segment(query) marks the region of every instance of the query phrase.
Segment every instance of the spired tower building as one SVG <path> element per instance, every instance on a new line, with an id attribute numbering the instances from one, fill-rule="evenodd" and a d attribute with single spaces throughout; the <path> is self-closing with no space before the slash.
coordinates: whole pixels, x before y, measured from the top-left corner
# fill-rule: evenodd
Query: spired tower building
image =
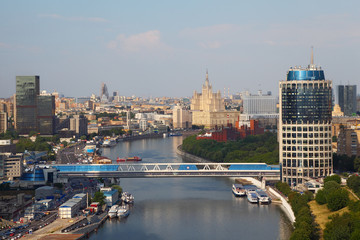
<path id="1" fill-rule="evenodd" d="M 224 100 L 221 96 L 220 91 L 213 93 L 212 87 L 210 83 L 209 84 L 208 72 L 206 72 L 206 78 L 205 82 L 202 87 L 202 93 L 198 93 L 195 91 L 192 99 L 191 100 L 192 120 L 192 124 L 200 126 L 203 125 L 207 128 L 213 128 L 216 126 L 220 126 L 230 124 L 234 125 L 237 120 L 238 120 L 239 112 L 235 111 L 226 111 L 225 108 Z"/>
<path id="2" fill-rule="evenodd" d="M 312 51 L 311 58 L 311 64 L 306 68 L 297 67 L 289 69 L 286 80 L 279 83 L 279 159 L 282 166 L 282 181 L 294 186 L 303 183 L 303 180 L 331 175 L 333 171 L 333 165 L 331 144 L 332 98 L 332 82 L 329 80 L 325 80 L 324 72 L 321 68 L 314 65 Z"/>

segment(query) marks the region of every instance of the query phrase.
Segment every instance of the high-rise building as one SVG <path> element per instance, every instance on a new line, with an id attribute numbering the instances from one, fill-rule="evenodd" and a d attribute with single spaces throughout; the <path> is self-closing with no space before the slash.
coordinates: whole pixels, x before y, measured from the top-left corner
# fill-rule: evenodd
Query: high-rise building
<path id="1" fill-rule="evenodd" d="M 102 83 L 101 87 L 100 96 L 100 101 L 105 102 L 107 102 L 109 98 L 109 95 L 107 87 L 105 83 Z"/>
<path id="2" fill-rule="evenodd" d="M 338 103 L 345 116 L 351 116 L 356 113 L 357 109 L 357 93 L 356 85 L 338 85 Z"/>
<path id="3" fill-rule="evenodd" d="M 212 87 L 209 81 L 207 71 L 206 76 L 205 84 L 203 84 L 201 93 L 194 92 L 193 98 L 191 100 L 192 124 L 200 126 L 202 125 L 206 128 L 214 128 L 217 126 L 225 126 L 229 124 L 235 125 L 239 115 L 239 111 L 226 111 L 225 108 L 224 100 L 221 96 L 220 90 L 216 93 L 212 92 Z"/>
<path id="4" fill-rule="evenodd" d="M 75 131 L 76 135 L 79 137 L 83 136 L 88 134 L 87 128 L 88 122 L 87 118 L 82 115 L 74 115 L 73 118 L 70 118 L 70 129 L 68 130 L 72 130 Z"/>
<path id="5" fill-rule="evenodd" d="M 360 125 L 357 120 L 353 121 L 349 121 L 349 124 L 346 126 L 343 125 L 340 129 L 340 131 L 337 142 L 337 154 L 342 155 L 346 155 L 350 157 L 353 156 L 360 156 Z M 354 122 L 351 125 L 350 122 Z"/>
<path id="6" fill-rule="evenodd" d="M 20 178 L 23 172 L 23 154 L 2 153 L 0 153 L 0 177 L 2 174 L 2 177 L 9 180 L 13 180 L 15 178 Z"/>
<path id="7" fill-rule="evenodd" d="M 55 126 L 54 128 L 55 122 L 54 120 L 55 116 L 55 96 L 46 93 L 46 91 L 40 94 L 39 87 L 40 89 L 40 80 L 39 76 L 16 76 L 16 97 L 15 104 L 16 108 L 15 121 L 15 128 L 19 134 L 29 134 L 32 130 L 43 135 L 50 135 L 54 134 Z"/>
<path id="8" fill-rule="evenodd" d="M 173 126 L 175 129 L 180 128 L 184 128 L 184 129 L 193 127 L 192 126 L 192 116 L 190 110 L 185 108 L 179 104 L 173 108 Z"/>
<path id="9" fill-rule="evenodd" d="M 8 127 L 8 120 L 7 113 L 5 112 L 0 112 L 0 133 L 3 133 L 7 131 Z"/>
<path id="10" fill-rule="evenodd" d="M 37 97 L 40 93 L 39 88 L 39 76 L 17 76 L 16 79 L 16 129 L 19 134 L 27 134 L 31 131 L 37 131 Z"/>
<path id="11" fill-rule="evenodd" d="M 282 181 L 294 186 L 302 183 L 307 179 L 327 176 L 333 173 L 331 128 L 332 114 L 332 82 L 325 79 L 324 71 L 313 63 L 313 53 L 311 59 L 311 64 L 306 68 L 296 67 L 289 70 L 285 81 L 280 81 L 279 86 L 279 154 L 279 158 L 282 169 Z"/>
<path id="12" fill-rule="evenodd" d="M 42 94 L 37 96 L 37 124 L 38 124 L 37 128 L 38 132 L 42 135 L 52 135 L 55 131 L 55 96 L 50 94 Z"/>

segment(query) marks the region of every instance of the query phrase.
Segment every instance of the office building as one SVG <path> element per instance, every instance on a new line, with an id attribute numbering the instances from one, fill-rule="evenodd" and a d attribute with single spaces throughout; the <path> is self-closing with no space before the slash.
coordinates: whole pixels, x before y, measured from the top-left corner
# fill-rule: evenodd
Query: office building
<path id="1" fill-rule="evenodd" d="M 325 79 L 324 71 L 319 67 L 313 64 L 313 54 L 311 60 L 311 64 L 306 68 L 297 67 L 291 68 L 287 73 L 287 78 L 279 83 L 279 141 L 279 158 L 282 169 L 282 181 L 287 183 L 292 186 L 303 183 L 308 179 L 327 176 L 333 173 L 332 149 L 331 128 L 332 114 L 332 82 Z"/>
<path id="2" fill-rule="evenodd" d="M 357 92 L 356 85 L 338 85 L 338 103 L 345 116 L 351 116 L 355 114 L 356 114 L 357 108 Z"/>
<path id="3" fill-rule="evenodd" d="M 243 101 L 243 113 L 250 116 L 250 117 L 257 116 L 273 116 L 277 115 L 277 99 L 276 97 L 271 95 L 271 92 L 266 93 L 268 94 L 263 94 L 262 91 L 258 91 L 258 94 L 251 94 L 248 92 L 243 93 L 241 97 Z"/>
<path id="4" fill-rule="evenodd" d="M 73 118 L 70 118 L 70 131 L 75 131 L 76 135 L 76 136 L 80 137 L 88 134 L 87 128 L 88 122 L 87 118 L 82 115 L 74 115 Z"/>
<path id="5" fill-rule="evenodd" d="M 7 131 L 8 127 L 8 120 L 7 113 L 5 112 L 0 112 L 0 133 L 5 133 Z"/>
<path id="6" fill-rule="evenodd" d="M 39 76 L 16 76 L 16 114 L 15 123 L 16 129 L 19 134 L 28 134 L 32 131 L 37 131 L 37 97 L 40 93 L 39 88 Z"/>
<path id="7" fill-rule="evenodd" d="M 192 126 L 192 116 L 190 110 L 178 104 L 173 109 L 173 127 L 174 129 L 183 128 L 181 129 L 191 128 Z"/>
<path id="8" fill-rule="evenodd" d="M 52 135 L 55 131 L 55 96 L 54 96 L 50 94 L 43 94 L 37 96 L 37 131 L 42 135 Z"/>
<path id="9" fill-rule="evenodd" d="M 342 155 L 346 155 L 350 157 L 353 156 L 360 156 L 360 121 L 356 120 L 349 120 L 346 125 L 342 125 L 341 129 L 340 130 L 337 141 L 337 154 Z"/>
<path id="10" fill-rule="evenodd" d="M 23 154 L 2 153 L 0 153 L 0 176 L 2 175 L 3 178 L 9 180 L 13 180 L 16 178 L 20 178 L 22 174 L 23 170 Z"/>
<path id="11" fill-rule="evenodd" d="M 230 124 L 234 125 L 237 120 L 239 115 L 239 111 L 226 111 L 225 108 L 224 100 L 221 96 L 220 91 L 213 93 L 211 84 L 209 82 L 208 75 L 207 71 L 205 83 L 202 87 L 202 93 L 198 93 L 195 91 L 192 99 L 191 100 L 192 122 L 193 125 L 203 126 L 208 129 L 211 129 L 217 126 L 226 126 Z"/>
<path id="12" fill-rule="evenodd" d="M 39 76 L 16 76 L 16 97 L 15 104 L 16 108 L 15 121 L 15 128 L 19 134 L 29 134 L 32 130 L 43 135 L 50 135 L 54 134 L 55 126 L 55 96 L 48 94 L 44 91 L 40 94 L 39 87 L 40 89 L 40 80 Z"/>

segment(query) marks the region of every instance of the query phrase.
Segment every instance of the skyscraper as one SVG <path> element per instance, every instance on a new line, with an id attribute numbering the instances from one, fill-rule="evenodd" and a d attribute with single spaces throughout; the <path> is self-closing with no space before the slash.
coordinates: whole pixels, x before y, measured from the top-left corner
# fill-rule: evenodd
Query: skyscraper
<path id="1" fill-rule="evenodd" d="M 15 123 L 16 129 L 19 134 L 28 134 L 32 131 L 35 131 L 43 135 L 52 135 L 55 129 L 54 125 L 55 109 L 55 97 L 50 94 L 45 94 L 47 93 L 40 94 L 40 80 L 39 76 L 16 76 L 16 108 Z"/>
<path id="2" fill-rule="evenodd" d="M 282 166 L 282 181 L 286 182 L 290 185 L 295 185 L 303 183 L 305 179 L 313 178 L 330 175 L 333 171 L 331 141 L 332 82 L 325 79 L 324 71 L 313 63 L 313 53 L 311 59 L 311 64 L 306 68 L 297 67 L 288 69 L 286 80 L 279 83 L 279 147 L 280 163 Z"/>
<path id="3" fill-rule="evenodd" d="M 356 85 L 338 85 L 338 103 L 341 109 L 345 116 L 352 116 L 352 114 L 356 113 L 357 109 L 357 94 Z"/>
<path id="4" fill-rule="evenodd" d="M 27 134 L 31 131 L 37 131 L 37 97 L 39 94 L 39 76 L 17 76 L 16 79 L 16 129 L 19 134 Z"/>

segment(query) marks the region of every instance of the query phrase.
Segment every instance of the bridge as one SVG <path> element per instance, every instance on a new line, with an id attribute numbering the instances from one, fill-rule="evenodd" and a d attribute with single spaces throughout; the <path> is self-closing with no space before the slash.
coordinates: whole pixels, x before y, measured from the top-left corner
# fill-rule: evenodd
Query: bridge
<path id="1" fill-rule="evenodd" d="M 51 165 L 51 167 L 57 169 L 57 173 L 58 177 L 66 178 L 77 177 L 85 177 L 92 178 L 96 177 L 113 178 L 141 178 L 184 177 L 264 177 L 268 180 L 280 180 L 280 166 L 273 166 L 262 163 L 130 163 L 132 164 L 122 163 L 120 164 L 83 164 Z"/>

